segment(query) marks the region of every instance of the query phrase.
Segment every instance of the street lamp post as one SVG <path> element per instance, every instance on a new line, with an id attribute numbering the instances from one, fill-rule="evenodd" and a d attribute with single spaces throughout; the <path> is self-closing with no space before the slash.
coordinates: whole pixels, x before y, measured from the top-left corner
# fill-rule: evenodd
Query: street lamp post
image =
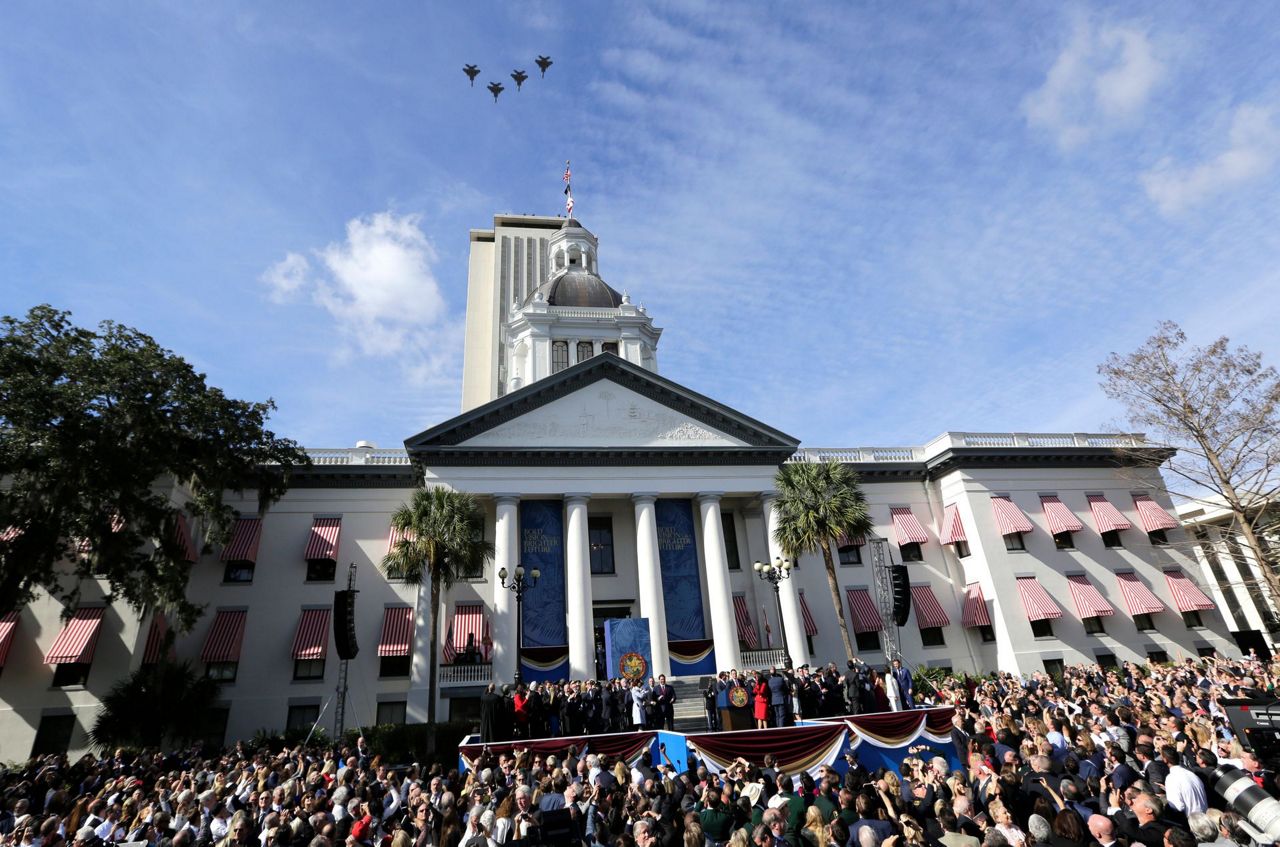
<path id="1" fill-rule="evenodd" d="M 777 557 L 772 563 L 757 561 L 753 564 L 753 568 L 759 578 L 766 581 L 771 585 L 774 592 L 778 610 L 778 621 L 781 629 L 784 651 L 784 663 L 787 670 L 792 670 L 792 663 L 780 597 L 780 583 L 784 580 L 790 578 L 793 566 L 792 559 Z"/>
<path id="2" fill-rule="evenodd" d="M 499 569 L 498 576 L 502 588 L 513 591 L 515 595 L 517 612 L 516 623 L 516 665 L 514 677 L 514 682 L 517 687 L 522 684 L 522 646 L 523 642 L 522 621 L 522 606 L 525 593 L 535 585 L 540 577 L 540 571 L 535 568 L 527 572 L 523 565 L 516 565 L 513 577 L 509 579 L 508 570 L 504 567 Z"/>

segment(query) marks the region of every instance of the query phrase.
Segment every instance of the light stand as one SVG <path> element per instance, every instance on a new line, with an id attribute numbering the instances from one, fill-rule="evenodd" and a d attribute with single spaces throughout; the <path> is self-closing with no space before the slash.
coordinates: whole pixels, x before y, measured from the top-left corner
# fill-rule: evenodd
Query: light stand
<path id="1" fill-rule="evenodd" d="M 790 653 L 786 626 L 783 620 L 783 614 L 780 597 L 780 583 L 784 580 L 790 578 L 793 566 L 792 559 L 777 557 L 772 563 L 757 561 L 753 564 L 753 568 L 759 578 L 769 583 L 773 590 L 778 610 L 778 621 L 781 628 L 784 652 L 784 663 L 787 670 L 791 671 L 793 665 Z"/>
<path id="2" fill-rule="evenodd" d="M 508 580 L 509 574 L 507 568 L 500 568 L 498 572 L 498 579 L 502 588 L 514 591 L 517 610 L 516 623 L 516 666 L 514 676 L 514 682 L 517 687 L 523 683 L 522 664 L 522 647 L 523 643 L 522 620 L 522 608 L 524 596 L 527 591 L 535 586 L 541 575 L 539 570 L 535 568 L 527 572 L 523 565 L 517 565 L 514 570 L 514 575 Z"/>

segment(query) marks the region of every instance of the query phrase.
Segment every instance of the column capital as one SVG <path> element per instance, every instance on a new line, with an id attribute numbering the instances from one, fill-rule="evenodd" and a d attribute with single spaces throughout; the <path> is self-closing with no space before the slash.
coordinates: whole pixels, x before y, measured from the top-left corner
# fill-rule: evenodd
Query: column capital
<path id="1" fill-rule="evenodd" d="M 496 493 L 491 495 L 497 505 L 517 505 L 522 497 L 518 494 L 508 493 Z"/>
<path id="2" fill-rule="evenodd" d="M 590 500 L 592 495 L 588 493 L 573 492 L 575 493 L 567 493 L 563 494 L 563 498 L 566 504 L 572 504 L 578 501 L 586 502 Z"/>
<path id="3" fill-rule="evenodd" d="M 695 498 L 700 505 L 707 502 L 718 503 L 724 497 L 724 492 L 699 492 Z"/>
<path id="4" fill-rule="evenodd" d="M 655 492 L 636 492 L 631 495 L 631 500 L 635 503 L 639 504 L 644 503 L 653 503 L 660 496 Z"/>

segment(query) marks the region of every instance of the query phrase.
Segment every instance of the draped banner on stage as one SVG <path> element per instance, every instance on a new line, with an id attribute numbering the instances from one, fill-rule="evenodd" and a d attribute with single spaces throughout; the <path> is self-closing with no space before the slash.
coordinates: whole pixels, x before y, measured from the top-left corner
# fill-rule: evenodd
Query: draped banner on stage
<path id="1" fill-rule="evenodd" d="M 669 641 L 669 655 L 672 676 L 695 676 L 712 675 L 716 673 L 715 657 L 712 638 L 682 641 Z"/>
<path id="2" fill-rule="evenodd" d="M 500 754 L 527 750 L 534 756 L 555 755 L 563 761 L 572 746 L 580 756 L 592 753 L 621 759 L 632 765 L 643 755 L 655 752 L 657 732 L 640 732 L 568 737 L 524 741 L 489 743 L 464 743 L 459 746 L 460 769 L 465 771 L 471 768 L 476 759 L 487 749 L 494 757 Z M 471 741 L 479 736 L 470 736 Z"/>
<path id="3" fill-rule="evenodd" d="M 521 563 L 526 569 L 526 578 L 533 569 L 540 570 L 540 578 L 525 594 L 523 605 L 524 672 L 532 680 L 557 680 L 568 676 L 566 621 L 563 510 L 562 500 L 522 500 L 520 504 Z M 540 651 L 536 648 L 555 648 L 564 649 L 564 659 L 560 660 L 557 651 Z"/>
<path id="4" fill-rule="evenodd" d="M 645 678 L 653 675 L 649 623 L 647 618 L 611 619 L 605 622 L 605 646 L 607 658 L 606 677 L 620 677 L 628 679 Z"/>
<path id="5" fill-rule="evenodd" d="M 848 730 L 840 724 L 831 723 L 763 730 L 751 730 L 687 735 L 687 744 L 702 760 L 709 770 L 716 772 L 723 770 L 737 758 L 742 757 L 753 763 L 762 764 L 767 753 L 776 757 L 778 769 L 790 773 L 805 771 L 816 775 L 821 765 L 834 766 L 844 746 Z"/>
<path id="6" fill-rule="evenodd" d="M 663 596 L 665 606 L 668 642 L 702 639 L 706 637 L 703 619 L 703 606 L 692 510 L 692 501 L 688 499 L 657 499 L 655 506 L 655 513 Z"/>

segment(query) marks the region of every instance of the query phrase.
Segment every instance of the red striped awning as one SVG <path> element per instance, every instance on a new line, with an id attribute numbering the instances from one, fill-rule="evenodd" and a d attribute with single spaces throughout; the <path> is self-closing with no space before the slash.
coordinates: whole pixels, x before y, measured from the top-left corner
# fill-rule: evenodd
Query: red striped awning
<path id="1" fill-rule="evenodd" d="M 892 507 L 890 511 L 899 545 L 905 545 L 910 543 L 925 544 L 928 540 L 928 535 L 923 525 L 914 515 L 909 507 Z"/>
<path id="2" fill-rule="evenodd" d="M 975 582 L 965 586 L 965 599 L 962 614 L 962 627 L 971 628 L 992 625 L 990 616 L 980 584 Z"/>
<path id="3" fill-rule="evenodd" d="M 304 560 L 309 562 L 318 561 L 337 561 L 339 541 L 341 526 L 341 518 L 315 518 L 304 554 Z"/>
<path id="4" fill-rule="evenodd" d="M 1131 530 L 1133 526 L 1114 505 L 1102 494 L 1089 494 L 1087 498 L 1099 533 L 1123 530 Z"/>
<path id="5" fill-rule="evenodd" d="M 919 628 L 923 629 L 945 627 L 950 624 L 949 616 L 935 595 L 930 585 L 911 585 L 912 604 L 915 610 L 916 618 Z"/>
<path id="6" fill-rule="evenodd" d="M 12 644 L 20 618 L 19 611 L 11 611 L 0 618 L 0 667 L 3 667 Z"/>
<path id="7" fill-rule="evenodd" d="M 1135 495 L 1133 499 L 1138 512 L 1139 518 L 1144 530 L 1149 533 L 1157 531 L 1177 528 L 1179 524 L 1177 520 L 1158 504 L 1149 495 Z"/>
<path id="8" fill-rule="evenodd" d="M 819 630 L 808 606 L 803 590 L 798 592 L 801 612 L 806 636 L 813 636 L 817 635 Z"/>
<path id="9" fill-rule="evenodd" d="M 959 541 L 967 541 L 966 535 L 959 511 L 958 504 L 951 504 L 945 507 L 940 536 L 940 544 L 953 544 Z"/>
<path id="10" fill-rule="evenodd" d="M 105 608 L 99 606 L 78 609 L 64 627 L 45 657 L 44 664 L 87 663 L 92 661 Z"/>
<path id="11" fill-rule="evenodd" d="M 387 553 L 391 553 L 399 542 L 403 540 L 412 540 L 415 534 L 410 530 L 401 530 L 392 525 L 389 529 Z"/>
<path id="12" fill-rule="evenodd" d="M 301 614 L 296 631 L 290 657 L 296 660 L 312 660 L 326 658 L 329 634 L 330 608 L 304 609 Z"/>
<path id="13" fill-rule="evenodd" d="M 1192 580 L 1184 571 L 1176 570 L 1165 570 L 1166 579 L 1179 612 L 1206 611 L 1214 609 L 1216 605 Z"/>
<path id="14" fill-rule="evenodd" d="M 1061 618 L 1063 613 L 1044 588 L 1034 577 L 1017 577 L 1017 584 L 1024 608 L 1029 621 L 1034 621 Z"/>
<path id="15" fill-rule="evenodd" d="M 161 610 L 157 610 L 153 615 L 149 628 L 147 639 L 144 649 L 143 664 L 155 664 L 161 661 L 165 638 L 169 630 L 166 614 Z"/>
<path id="16" fill-rule="evenodd" d="M 1001 535 L 1028 533 L 1033 531 L 1033 525 L 1023 512 L 1012 501 L 1009 496 L 992 496 L 992 502 L 995 519 Z"/>
<path id="17" fill-rule="evenodd" d="M 758 633 L 751 619 L 745 595 L 735 594 L 733 600 L 737 629 L 738 639 L 746 644 L 748 649 L 755 650 L 759 649 L 759 642 Z"/>
<path id="18" fill-rule="evenodd" d="M 201 655 L 201 660 L 208 663 L 217 662 L 235 662 L 239 660 L 247 616 L 246 610 L 219 610 L 208 632 Z"/>
<path id="19" fill-rule="evenodd" d="M 223 550 L 221 556 L 221 561 L 228 562 L 245 562 L 256 563 L 261 533 L 261 520 L 257 518 L 239 518 L 235 523 L 230 541 Z"/>
<path id="20" fill-rule="evenodd" d="M 1167 607 L 1139 578 L 1135 572 L 1124 572 L 1116 574 L 1122 594 L 1125 599 L 1126 605 L 1131 615 L 1146 614 L 1154 614 L 1165 611 Z"/>
<path id="21" fill-rule="evenodd" d="M 17 539 L 22 533 L 22 529 L 13 525 L 5 527 L 3 530 L 0 530 L 0 542 L 11 542 Z"/>
<path id="22" fill-rule="evenodd" d="M 1054 535 L 1079 531 L 1083 530 L 1083 524 L 1067 506 L 1055 495 L 1043 495 L 1040 499 L 1050 533 Z"/>
<path id="23" fill-rule="evenodd" d="M 178 514 L 175 524 L 175 538 L 183 556 L 183 560 L 189 563 L 194 563 L 198 558 L 191 534 L 187 518 L 184 514 Z"/>
<path id="24" fill-rule="evenodd" d="M 1088 579 L 1086 575 L 1078 574 L 1068 576 L 1069 585 L 1076 607 L 1081 618 L 1096 617 L 1105 617 L 1113 615 L 1115 611 L 1114 607 L 1104 598 L 1099 590 Z"/>
<path id="25" fill-rule="evenodd" d="M 855 633 L 879 632 L 883 630 L 883 623 L 880 613 L 871 597 L 868 589 L 847 588 L 846 593 L 846 598 L 849 605 Z"/>
<path id="26" fill-rule="evenodd" d="M 478 652 L 485 648 L 485 643 L 488 637 L 487 626 L 483 605 L 478 603 L 460 603 L 456 605 L 454 615 L 445 644 L 444 659 L 446 663 L 452 663 L 458 653 L 465 651 L 469 647 Z"/>
<path id="27" fill-rule="evenodd" d="M 865 545 L 865 539 L 863 535 L 851 536 L 845 533 L 839 533 L 836 538 L 836 544 L 837 548 L 854 547 L 859 547 Z"/>
<path id="28" fill-rule="evenodd" d="M 414 625 L 414 612 L 410 606 L 385 607 L 383 624 L 377 651 L 378 657 L 396 657 L 409 655 L 411 651 Z"/>

